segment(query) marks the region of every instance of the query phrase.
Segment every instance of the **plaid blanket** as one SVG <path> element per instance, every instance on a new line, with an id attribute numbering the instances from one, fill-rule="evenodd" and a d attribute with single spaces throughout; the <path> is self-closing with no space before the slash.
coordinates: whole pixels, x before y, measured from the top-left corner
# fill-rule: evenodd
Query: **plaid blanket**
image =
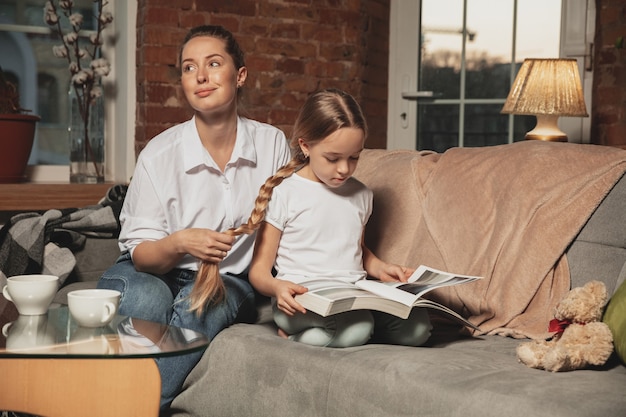
<path id="1" fill-rule="evenodd" d="M 82 208 L 61 209 L 52 209 L 42 213 L 32 212 L 21 213 L 14 216 L 0 230 L 0 282 L 11 276 L 23 274 L 49 274 L 58 276 L 61 285 L 72 271 L 76 263 L 74 253 L 83 248 L 87 237 L 116 238 L 120 232 L 119 215 L 127 186 L 117 185 L 112 187 L 98 204 Z"/>

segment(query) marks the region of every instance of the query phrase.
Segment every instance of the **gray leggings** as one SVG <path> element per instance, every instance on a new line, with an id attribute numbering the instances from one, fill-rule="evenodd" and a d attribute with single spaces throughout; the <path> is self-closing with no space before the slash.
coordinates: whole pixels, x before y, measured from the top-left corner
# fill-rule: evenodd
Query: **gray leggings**
<path id="1" fill-rule="evenodd" d="M 293 316 L 289 316 L 278 309 L 273 299 L 273 318 L 278 327 L 289 335 L 289 339 L 310 345 L 330 347 L 344 347 L 359 346 L 368 342 L 375 333 L 377 342 L 409 346 L 419 346 L 424 344 L 430 336 L 432 328 L 427 311 L 423 308 L 415 308 L 407 319 L 401 319 L 392 315 L 376 311 L 364 310 L 356 310 L 324 317 L 310 311 L 305 314 L 297 313 Z"/>

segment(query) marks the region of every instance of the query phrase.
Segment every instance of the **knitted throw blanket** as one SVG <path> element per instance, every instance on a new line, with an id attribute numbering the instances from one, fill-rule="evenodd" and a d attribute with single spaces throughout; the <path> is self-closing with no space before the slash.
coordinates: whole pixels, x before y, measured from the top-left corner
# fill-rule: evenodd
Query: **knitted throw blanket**
<path id="1" fill-rule="evenodd" d="M 125 193 L 120 193 L 120 186 L 114 186 L 98 205 L 63 210 L 53 209 L 46 211 L 42 214 L 34 212 L 16 214 L 0 230 L 0 283 L 6 278 L 14 275 L 39 273 L 59 276 L 59 281 L 61 285 L 72 271 L 76 263 L 74 253 L 82 248 L 87 237 L 116 238 L 120 233 L 119 214 Z"/>

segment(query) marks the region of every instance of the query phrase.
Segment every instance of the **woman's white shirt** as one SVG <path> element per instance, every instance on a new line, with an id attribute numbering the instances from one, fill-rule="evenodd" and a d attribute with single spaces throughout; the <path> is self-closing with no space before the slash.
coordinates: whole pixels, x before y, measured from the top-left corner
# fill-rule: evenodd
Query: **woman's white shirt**
<path id="1" fill-rule="evenodd" d="M 247 221 L 254 205 L 254 201 L 262 184 L 291 158 L 288 143 L 282 131 L 270 125 L 239 117 L 237 123 L 237 137 L 231 158 L 222 172 L 202 144 L 196 128 L 195 117 L 161 133 L 151 140 L 139 155 L 120 216 L 122 226 L 119 240 L 121 250 L 133 251 L 138 244 L 146 240 L 159 240 L 177 231 L 190 228 L 204 228 L 221 231 L 238 226 Z M 220 264 L 220 272 L 241 273 L 247 269 L 251 260 L 255 234 L 239 236 L 228 255 Z M 197 270 L 198 259 L 187 255 L 178 263 L 177 268 Z"/>

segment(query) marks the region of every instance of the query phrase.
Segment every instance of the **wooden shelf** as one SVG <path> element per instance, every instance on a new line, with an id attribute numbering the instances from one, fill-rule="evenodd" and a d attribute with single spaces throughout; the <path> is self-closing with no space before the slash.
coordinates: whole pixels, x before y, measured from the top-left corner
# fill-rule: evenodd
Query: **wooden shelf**
<path id="1" fill-rule="evenodd" d="M 0 184 L 0 211 L 41 211 L 56 208 L 78 208 L 96 204 L 104 197 L 108 189 L 115 184 L 111 183 L 87 184 L 52 183 L 21 183 L 19 184 Z"/>

